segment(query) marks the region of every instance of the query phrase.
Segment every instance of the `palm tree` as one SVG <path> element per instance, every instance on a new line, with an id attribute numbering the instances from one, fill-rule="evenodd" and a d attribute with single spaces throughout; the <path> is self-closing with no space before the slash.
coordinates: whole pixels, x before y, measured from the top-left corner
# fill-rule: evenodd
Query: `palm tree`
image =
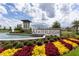
<path id="1" fill-rule="evenodd" d="M 78 20 L 74 20 L 76 21 L 72 22 L 73 26 L 76 30 L 76 33 L 78 33 L 79 21 Z"/>

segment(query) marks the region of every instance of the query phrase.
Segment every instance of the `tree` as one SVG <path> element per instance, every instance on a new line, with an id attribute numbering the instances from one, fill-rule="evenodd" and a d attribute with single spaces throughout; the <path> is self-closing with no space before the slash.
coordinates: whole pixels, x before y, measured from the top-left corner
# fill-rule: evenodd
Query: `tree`
<path id="1" fill-rule="evenodd" d="M 6 27 L 4 27 L 3 30 L 6 30 Z"/>
<path id="2" fill-rule="evenodd" d="M 10 26 L 9 28 L 10 32 L 12 29 Z"/>
<path id="3" fill-rule="evenodd" d="M 71 31 L 71 27 L 67 27 L 65 28 L 67 31 Z"/>
<path id="4" fill-rule="evenodd" d="M 60 23 L 57 21 L 56 20 L 52 26 L 52 28 L 60 28 Z"/>
<path id="5" fill-rule="evenodd" d="M 72 22 L 73 26 L 76 30 L 76 33 L 78 33 L 79 21 L 77 20 L 76 20 Z"/>
<path id="6" fill-rule="evenodd" d="M 2 26 L 0 24 L 0 30 Z"/>

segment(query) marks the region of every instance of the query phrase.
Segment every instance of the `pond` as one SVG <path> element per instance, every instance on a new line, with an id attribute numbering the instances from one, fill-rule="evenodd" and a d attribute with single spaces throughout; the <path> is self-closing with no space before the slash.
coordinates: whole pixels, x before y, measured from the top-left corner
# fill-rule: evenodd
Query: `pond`
<path id="1" fill-rule="evenodd" d="M 23 38 L 28 38 L 33 36 L 27 35 L 11 35 L 7 33 L 0 33 L 0 39 L 12 39 Z"/>
<path id="2" fill-rule="evenodd" d="M 40 39 L 44 37 L 35 37 L 30 34 L 16 34 L 4 33 L 0 33 L 0 41 L 11 40 L 34 40 L 32 39 L 36 40 L 34 39 Z"/>

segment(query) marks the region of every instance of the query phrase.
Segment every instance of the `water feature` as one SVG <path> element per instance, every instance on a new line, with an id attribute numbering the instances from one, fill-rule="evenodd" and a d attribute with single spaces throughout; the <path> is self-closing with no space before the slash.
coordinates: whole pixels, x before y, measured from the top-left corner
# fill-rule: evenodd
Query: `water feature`
<path id="1" fill-rule="evenodd" d="M 43 37 L 34 37 L 28 34 L 24 35 L 18 35 L 5 33 L 0 33 L 0 41 L 11 40 L 30 40 L 35 39 L 33 40 L 38 39 L 45 38 Z"/>
<path id="2" fill-rule="evenodd" d="M 28 35 L 27 36 L 25 35 L 8 35 L 8 33 L 0 33 L 0 39 L 15 39 L 20 38 L 24 38 L 33 37 Z"/>

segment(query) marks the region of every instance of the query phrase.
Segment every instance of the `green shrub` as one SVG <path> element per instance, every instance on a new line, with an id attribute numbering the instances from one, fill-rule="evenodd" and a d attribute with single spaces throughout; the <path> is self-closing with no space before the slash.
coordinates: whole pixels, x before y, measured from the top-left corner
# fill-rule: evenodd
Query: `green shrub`
<path id="1" fill-rule="evenodd" d="M 62 31 L 61 36 L 62 37 L 75 37 L 76 34 L 75 31 L 70 31 L 72 32 L 66 31 Z"/>
<path id="2" fill-rule="evenodd" d="M 47 36 L 46 39 L 51 40 L 59 38 L 58 36 L 54 35 L 55 36 L 49 35 L 51 36 Z"/>
<path id="3" fill-rule="evenodd" d="M 43 42 L 43 39 L 38 39 L 37 42 Z"/>
<path id="4" fill-rule="evenodd" d="M 41 45 L 45 42 L 44 41 L 43 39 L 38 39 L 36 42 L 36 44 L 40 46 Z"/>
<path id="5" fill-rule="evenodd" d="M 79 39 L 79 35 L 76 35 L 75 38 Z"/>
<path id="6" fill-rule="evenodd" d="M 16 48 L 20 48 L 24 46 L 25 45 L 21 42 L 16 42 L 14 46 Z"/>
<path id="7" fill-rule="evenodd" d="M 48 43 L 49 41 L 47 39 L 43 42 L 45 43 Z"/>
<path id="8" fill-rule="evenodd" d="M 29 46 L 33 45 L 34 43 L 34 41 L 28 41 L 26 45 Z"/>
<path id="9" fill-rule="evenodd" d="M 27 45 L 27 42 L 29 41 L 24 41 L 23 44 L 26 45 Z"/>
<path id="10" fill-rule="evenodd" d="M 4 45 L 2 46 L 6 49 L 13 48 L 13 44 L 6 44 L 8 45 Z"/>

